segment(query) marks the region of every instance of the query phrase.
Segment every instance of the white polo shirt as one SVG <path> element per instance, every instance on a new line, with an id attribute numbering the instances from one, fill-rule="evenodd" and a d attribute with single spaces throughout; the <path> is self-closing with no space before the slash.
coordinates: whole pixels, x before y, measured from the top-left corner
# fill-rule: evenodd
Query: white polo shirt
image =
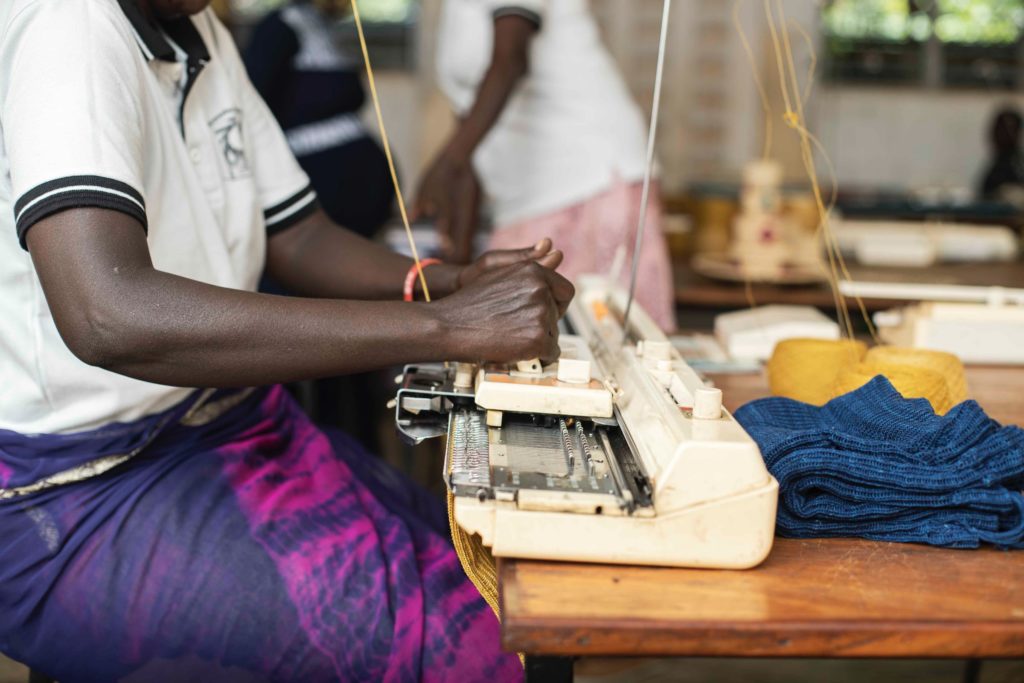
<path id="1" fill-rule="evenodd" d="M 72 432 L 158 412 L 185 398 L 191 390 L 142 382 L 84 364 L 70 353 L 57 331 L 25 244 L 25 234 L 42 218 L 71 207 L 100 207 L 123 212 L 140 221 L 156 269 L 235 290 L 254 290 L 264 264 L 267 233 L 286 228 L 316 210 L 316 198 L 269 110 L 250 84 L 231 36 L 210 10 L 156 27 L 148 23 L 131 0 L 8 0 L 0 5 L 0 410 L 0 428 L 26 433 Z"/>
<path id="2" fill-rule="evenodd" d="M 469 111 L 492 56 L 494 16 L 516 14 L 532 20 L 540 27 L 531 44 L 529 72 L 476 152 L 473 161 L 491 203 L 497 227 L 573 205 L 610 187 L 616 177 L 629 181 L 643 178 L 646 140 L 644 120 L 602 41 L 587 0 L 445 0 L 442 14 L 437 63 L 440 85 L 459 116 Z"/>

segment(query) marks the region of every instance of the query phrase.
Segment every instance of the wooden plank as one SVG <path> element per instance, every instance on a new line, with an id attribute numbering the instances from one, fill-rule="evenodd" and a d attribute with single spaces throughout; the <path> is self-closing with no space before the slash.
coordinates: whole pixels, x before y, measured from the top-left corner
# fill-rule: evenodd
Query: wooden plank
<path id="1" fill-rule="evenodd" d="M 532 653 L 566 655 L 914 657 L 1024 657 L 1024 555 L 993 550 L 952 551 L 907 544 L 889 544 L 849 539 L 817 540 L 778 539 L 770 559 L 755 571 L 690 570 L 540 562 L 503 561 L 499 567 L 504 610 L 503 639 L 506 648 Z"/>

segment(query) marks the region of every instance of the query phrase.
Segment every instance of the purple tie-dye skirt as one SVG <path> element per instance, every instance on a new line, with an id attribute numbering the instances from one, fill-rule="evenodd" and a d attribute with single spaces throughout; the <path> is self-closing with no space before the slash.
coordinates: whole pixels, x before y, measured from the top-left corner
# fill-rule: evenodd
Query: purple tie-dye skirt
<path id="1" fill-rule="evenodd" d="M 139 683 L 381 681 L 517 681 L 524 676 L 517 656 L 500 650 L 498 622 L 463 573 L 446 536 L 443 506 L 341 433 L 320 431 L 281 388 L 248 392 L 207 392 L 161 415 L 78 434 L 25 436 L 0 430 L 0 578 L 0 651 L 66 683 L 127 681 Z M 38 483 L 70 471 L 84 478 L 38 489 Z"/>

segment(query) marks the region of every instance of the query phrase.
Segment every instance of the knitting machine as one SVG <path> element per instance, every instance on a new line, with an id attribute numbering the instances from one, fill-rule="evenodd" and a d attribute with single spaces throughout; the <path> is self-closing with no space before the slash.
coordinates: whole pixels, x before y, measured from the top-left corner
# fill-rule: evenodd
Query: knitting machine
<path id="1" fill-rule="evenodd" d="M 772 548 L 778 485 L 766 469 L 757 446 L 722 405 L 721 390 L 708 387 L 682 359 L 647 314 L 634 306 L 623 330 L 626 293 L 595 277 L 580 282 L 565 321 L 570 333 L 560 336 L 561 358 L 547 367 L 536 361 L 511 365 L 432 364 L 406 366 L 395 402 L 397 428 L 412 443 L 447 435 L 443 476 L 454 499 L 454 521 L 468 533 L 479 535 L 495 556 L 593 562 L 695 567 L 746 568 L 759 564 Z"/>

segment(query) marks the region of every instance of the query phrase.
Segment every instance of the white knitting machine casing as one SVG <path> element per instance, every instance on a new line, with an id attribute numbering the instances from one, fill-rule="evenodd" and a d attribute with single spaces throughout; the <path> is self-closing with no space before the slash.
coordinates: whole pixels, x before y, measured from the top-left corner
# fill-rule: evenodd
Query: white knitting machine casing
<path id="1" fill-rule="evenodd" d="M 626 511 L 592 496 L 564 492 L 519 490 L 494 497 L 455 496 L 454 519 L 466 532 L 479 535 L 495 556 L 589 562 L 666 566 L 741 569 L 755 566 L 766 558 L 773 544 L 778 485 L 766 468 L 758 447 L 732 416 L 721 407 L 721 392 L 707 387 L 694 371 L 684 362 L 649 316 L 635 304 L 629 319 L 629 342 L 625 344 L 620 314 L 626 298 L 621 290 L 610 291 L 604 279 L 586 278 L 578 283 L 577 295 L 568 312 L 569 322 L 592 354 L 592 377 L 604 383 L 614 397 L 616 422 L 650 481 L 652 506 Z"/>
<path id="2" fill-rule="evenodd" d="M 871 298 L 905 300 L 913 303 L 903 308 L 877 312 L 874 319 L 881 340 L 892 345 L 943 351 L 957 355 L 964 363 L 1002 365 L 1024 365 L 1024 289 L 996 287 L 900 283 L 842 281 L 839 289 L 844 295 Z"/>

